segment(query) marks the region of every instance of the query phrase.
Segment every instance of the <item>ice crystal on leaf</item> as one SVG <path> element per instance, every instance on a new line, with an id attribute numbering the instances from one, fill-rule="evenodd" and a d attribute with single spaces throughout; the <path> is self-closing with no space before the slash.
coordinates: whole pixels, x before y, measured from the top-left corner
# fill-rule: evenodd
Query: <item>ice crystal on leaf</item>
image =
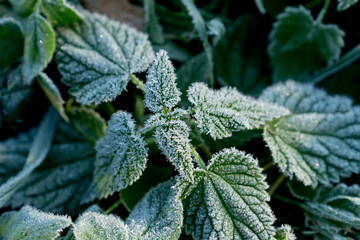
<path id="1" fill-rule="evenodd" d="M 58 28 L 58 40 L 57 57 L 58 67 L 63 77 L 61 81 L 70 87 L 70 92 L 80 104 L 98 104 L 102 102 L 114 100 L 125 88 L 129 80 L 129 74 L 145 71 L 153 59 L 154 54 L 146 35 L 142 33 L 138 32 L 134 29 L 107 18 L 107 17 L 82 11 L 84 19 L 81 23 L 76 24 L 70 28 Z"/>
<path id="2" fill-rule="evenodd" d="M 276 240 L 296 240 L 296 237 L 293 231 L 289 225 L 282 225 L 282 226 L 276 229 L 276 231 L 275 236 L 274 236 Z"/>
<path id="3" fill-rule="evenodd" d="M 8 240 L 16 240 L 20 239 L 29 240 L 52 240 L 59 236 L 62 230 L 67 227 L 71 225 L 71 218 L 64 216 L 59 216 L 49 213 L 40 212 L 32 207 L 28 206 L 24 206 L 18 211 L 12 211 L 4 213 L 0 217 L 0 236 L 2 236 Z"/>
<path id="4" fill-rule="evenodd" d="M 97 151 L 94 174 L 94 177 L 102 197 L 107 197 L 115 192 L 125 188 L 130 185 L 140 177 L 144 169 L 145 169 L 148 155 L 146 145 L 140 134 L 135 131 L 135 123 L 130 113 L 119 111 L 117 113 L 113 114 L 108 123 L 108 127 L 105 136 L 99 140 L 96 145 L 96 151 Z"/>
<path id="5" fill-rule="evenodd" d="M 265 124 L 265 122 L 289 113 L 289 111 L 282 107 L 278 107 L 277 105 L 257 100 L 251 97 L 245 96 L 233 88 L 224 87 L 219 90 L 212 90 L 202 83 L 195 83 L 188 89 L 188 97 L 190 101 L 194 106 L 195 111 L 194 115 L 197 121 L 198 126 L 202 132 L 209 134 L 215 139 L 220 139 L 231 136 L 233 131 L 235 132 L 247 129 L 255 129 Z"/>
<path id="6" fill-rule="evenodd" d="M 280 118 L 268 123 L 265 128 L 264 137 L 272 153 L 274 160 L 278 165 L 283 173 L 290 177 L 294 175 L 305 184 L 314 186 L 319 182 L 325 184 L 332 182 L 339 182 L 339 176 L 347 177 L 354 173 L 359 173 L 360 169 L 360 107 L 353 107 L 351 99 L 341 96 L 329 96 L 325 91 L 316 88 L 309 84 L 301 84 L 290 81 L 284 84 L 279 84 L 271 87 L 264 91 L 261 97 L 262 100 L 275 103 L 288 108 L 292 114 Z"/>
<path id="7" fill-rule="evenodd" d="M 184 207 L 184 223 L 186 232 L 191 233 L 195 240 L 204 239 L 217 239 L 221 240 L 234 239 L 271 239 L 274 235 L 274 228 L 271 226 L 275 219 L 271 210 L 266 202 L 269 201 L 269 197 L 265 190 L 267 185 L 256 160 L 242 152 L 233 148 L 226 149 L 213 156 L 206 170 L 198 170 L 194 171 L 194 184 L 182 183 L 183 193 L 182 195 Z"/>

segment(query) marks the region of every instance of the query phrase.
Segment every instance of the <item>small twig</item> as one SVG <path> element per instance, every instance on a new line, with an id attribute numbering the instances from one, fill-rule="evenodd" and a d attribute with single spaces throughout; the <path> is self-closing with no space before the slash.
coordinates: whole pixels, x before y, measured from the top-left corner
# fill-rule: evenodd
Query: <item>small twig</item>
<path id="1" fill-rule="evenodd" d="M 268 192 L 269 195 L 271 196 L 277 189 L 282 183 L 286 178 L 286 177 L 283 173 L 274 183 L 270 188 Z"/>

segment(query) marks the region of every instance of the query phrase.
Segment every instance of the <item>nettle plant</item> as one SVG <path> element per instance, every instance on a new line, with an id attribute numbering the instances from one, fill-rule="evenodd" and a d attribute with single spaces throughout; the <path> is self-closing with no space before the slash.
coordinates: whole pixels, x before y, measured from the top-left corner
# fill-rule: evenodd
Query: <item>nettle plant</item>
<path id="1" fill-rule="evenodd" d="M 3 140 L 0 144 L 0 208 L 0 239 L 71 239 L 84 240 L 107 239 L 274 239 L 291 240 L 296 238 L 291 226 L 286 224 L 287 219 L 277 222 L 269 204 L 270 198 L 285 178 L 293 179 L 286 184 L 294 199 L 289 194 L 277 195 L 277 199 L 305 213 L 304 230 L 295 225 L 296 232 L 319 239 L 360 239 L 360 188 L 359 184 L 346 185 L 344 179 L 360 172 L 360 109 L 349 97 L 330 94 L 314 85 L 360 58 L 358 46 L 338 60 L 344 43 L 344 32 L 338 26 L 322 22 L 331 1 L 326 0 L 316 20 L 308 9 L 302 6 L 285 8 L 278 16 L 270 33 L 268 51 L 273 69 L 272 78 L 278 82 L 263 89 L 257 97 L 243 94 L 237 89 L 249 86 L 246 82 L 242 87 L 232 80 L 240 75 L 249 80 L 258 78 L 259 67 L 251 77 L 244 69 L 235 71 L 228 58 L 221 58 L 235 42 L 231 40 L 238 27 L 243 30 L 248 20 L 243 19 L 225 34 L 225 21 L 217 18 L 207 20 L 191 0 L 182 0 L 178 3 L 195 28 L 190 32 L 203 43 L 204 52 L 192 58 L 177 71 L 170 59 L 181 59 L 178 49 L 165 44 L 165 35 L 155 10 L 157 6 L 153 0 L 144 0 L 144 5 L 147 34 L 98 14 L 88 12 L 79 5 L 73 5 L 63 0 L 11 0 L 3 5 L 7 8 L 0 22 L 1 73 L 0 92 L 1 122 L 8 124 L 21 109 L 21 104 L 35 92 L 36 84 L 52 104 L 38 126 Z M 272 159 L 261 166 L 256 158 L 239 147 L 254 138 L 262 138 L 270 152 Z M 129 87 L 135 98 L 126 97 L 126 101 L 134 101 L 134 112 L 115 110 L 112 104 Z M 54 53 L 56 66 L 61 75 L 61 87 L 44 72 Z M 264 172 L 275 163 L 282 175 L 269 188 Z M 345 10 L 357 1 L 338 1 L 338 10 Z M 66 86 L 71 96 L 65 103 L 59 90 Z M 260 11 L 266 13 L 266 2 L 255 1 Z M 325 63 L 329 64 L 322 71 L 314 72 Z M 245 41 L 240 41 L 239 52 L 243 51 Z M 305 78 L 310 78 L 312 83 L 300 82 Z M 246 68 L 251 66 L 240 59 Z M 102 116 L 111 118 L 106 122 Z M 256 148 L 263 147 L 257 142 Z"/>

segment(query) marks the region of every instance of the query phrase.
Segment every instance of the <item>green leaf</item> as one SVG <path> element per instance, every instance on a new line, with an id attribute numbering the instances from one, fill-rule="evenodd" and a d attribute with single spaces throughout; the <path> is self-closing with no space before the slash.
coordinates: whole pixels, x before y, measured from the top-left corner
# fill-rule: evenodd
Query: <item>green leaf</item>
<path id="1" fill-rule="evenodd" d="M 119 111 L 113 115 L 109 121 L 105 136 L 97 141 L 96 148 L 97 154 L 95 164 L 94 177 L 100 192 L 101 197 L 107 197 L 115 192 L 123 189 L 130 185 L 140 177 L 146 166 L 147 158 L 148 155 L 145 141 L 139 133 L 135 131 L 135 123 L 130 114 L 123 111 Z"/>
<path id="2" fill-rule="evenodd" d="M 25 34 L 24 57 L 23 74 L 25 83 L 30 84 L 33 79 L 37 75 L 45 68 L 52 58 L 55 48 L 55 34 L 51 26 L 48 21 L 39 14 L 35 13 L 28 17 L 25 27 Z"/>
<path id="3" fill-rule="evenodd" d="M 313 237 L 314 235 L 320 239 L 356 239 L 354 238 L 346 238 L 356 234 L 355 229 L 360 231 L 360 189 L 359 185 L 348 186 L 344 184 L 340 184 L 336 186 L 322 186 L 316 189 L 310 190 L 315 192 L 311 199 L 299 196 L 303 199 L 308 199 L 300 206 L 305 210 L 309 228 L 313 231 Z"/>
<path id="4" fill-rule="evenodd" d="M 158 112 L 163 111 L 165 107 L 170 110 L 176 106 L 180 100 L 180 92 L 176 86 L 176 79 L 175 70 L 167 54 L 164 50 L 160 50 L 156 55 L 155 59 L 148 71 L 147 80 L 145 86 L 146 93 L 144 102 L 146 107 L 153 112 Z"/>
<path id="5" fill-rule="evenodd" d="M 37 81 L 40 86 L 51 103 L 65 121 L 70 121 L 65 113 L 64 104 L 65 103 L 58 88 L 48 76 L 44 73 L 40 73 L 38 76 Z"/>
<path id="6" fill-rule="evenodd" d="M 18 61 L 23 54 L 24 37 L 22 33 L 22 29 L 20 23 L 14 19 L 10 18 L 0 18 L 0 48 L 1 53 L 0 64 L 0 68 L 4 68 L 13 64 Z"/>
<path id="7" fill-rule="evenodd" d="M 92 179 L 92 175 L 94 166 L 95 156 L 94 146 L 88 143 L 71 127 L 67 124 L 60 122 L 57 127 L 55 138 L 52 146 L 46 159 L 43 164 L 38 167 L 29 177 L 8 202 L 14 208 L 27 204 L 32 205 L 42 210 L 59 213 L 70 213 L 74 214 L 82 211 L 81 206 L 91 201 L 96 198 L 98 194 L 95 184 Z"/>
<path id="8" fill-rule="evenodd" d="M 70 118 L 71 125 L 84 137 L 84 139 L 93 144 L 100 138 L 104 136 L 106 129 L 106 125 L 105 120 L 101 117 L 99 113 L 90 108 L 82 107 L 73 107 L 67 112 Z"/>
<path id="9" fill-rule="evenodd" d="M 129 230 L 129 239 L 144 240 L 148 239 L 167 240 L 176 240 L 179 238 L 183 221 L 183 207 L 179 197 L 179 190 L 173 185 L 174 181 L 169 181 L 159 185 L 155 188 L 151 189 L 140 201 L 131 212 L 126 221 L 127 226 Z"/>
<path id="10" fill-rule="evenodd" d="M 316 186 L 318 182 L 325 184 L 332 182 L 339 182 L 339 176 L 348 177 L 353 173 L 360 173 L 360 130 L 358 126 L 360 122 L 360 108 L 352 106 L 352 100 L 346 97 L 338 96 L 330 96 L 324 91 L 309 84 L 301 84 L 290 81 L 283 84 L 279 84 L 269 88 L 262 93 L 261 100 L 269 102 L 276 103 L 285 107 L 290 110 L 291 114 L 287 116 L 277 119 L 267 124 L 264 131 L 264 138 L 270 149 L 275 162 L 283 173 L 291 178 L 294 175 L 302 182 L 306 185 L 311 185 Z"/>
<path id="11" fill-rule="evenodd" d="M 40 212 L 32 207 L 28 206 L 24 206 L 17 212 L 13 211 L 4 213 L 0 217 L 0 235 L 9 240 L 16 240 L 20 239 L 27 240 L 52 240 L 59 236 L 62 230 L 70 226 L 72 222 L 70 218 L 66 216 L 59 216 L 49 213 Z"/>
<path id="12" fill-rule="evenodd" d="M 0 187 L 0 208 L 4 206 L 5 204 L 19 188 L 29 177 L 29 176 L 44 160 L 49 151 L 54 133 L 56 124 L 57 115 L 51 107 L 44 117 L 40 125 L 31 147 L 23 169 L 14 176 L 10 178 L 4 183 Z"/>
<path id="13" fill-rule="evenodd" d="M 192 19 L 192 22 L 195 28 L 198 33 L 199 37 L 202 42 L 208 62 L 209 66 L 210 74 L 210 80 L 211 84 L 213 84 L 214 78 L 213 73 L 214 69 L 213 56 L 213 50 L 211 45 L 208 39 L 208 35 L 206 23 L 201 14 L 199 10 L 196 6 L 192 0 L 181 0 L 182 3 L 186 8 L 188 12 Z"/>
<path id="14" fill-rule="evenodd" d="M 310 11 L 301 6 L 297 7 L 287 7 L 283 13 L 279 14 L 270 34 L 270 43 L 268 47 L 268 52 L 270 56 L 273 68 L 273 81 L 284 81 L 288 79 L 300 79 L 308 76 L 308 74 L 319 68 L 325 63 L 329 64 L 339 58 L 344 42 L 343 38 L 345 34 L 337 25 L 331 24 L 325 24 L 313 19 Z"/>
<path id="15" fill-rule="evenodd" d="M 37 0 L 9 0 L 10 3 L 15 11 L 20 14 L 24 16 L 31 14 L 34 11 L 36 3 L 39 1 Z"/>
<path id="16" fill-rule="evenodd" d="M 289 225 L 282 225 L 282 226 L 276 229 L 276 231 L 275 236 L 274 236 L 276 240 L 296 240 L 296 237 L 293 231 Z"/>
<path id="17" fill-rule="evenodd" d="M 201 132 L 208 134 L 215 139 L 220 139 L 231 136 L 233 132 L 249 129 L 255 129 L 265 124 L 265 122 L 284 115 L 288 115 L 289 111 L 274 104 L 261 101 L 243 95 L 234 88 L 228 88 L 224 87 L 219 90 L 212 90 L 202 83 L 195 83 L 188 89 L 188 96 L 189 100 L 194 106 L 195 113 L 194 115 L 197 121 L 198 126 Z"/>
<path id="18" fill-rule="evenodd" d="M 214 49 L 214 60 L 217 76 L 217 82 L 222 86 L 236 87 L 240 91 L 244 93 L 257 94 L 265 87 L 270 80 L 268 76 L 264 74 L 268 71 L 268 62 L 264 45 L 266 44 L 265 38 L 265 34 L 259 30 L 260 24 L 256 18 L 248 15 L 238 17 L 238 19 L 228 27 L 225 35 Z"/>
<path id="19" fill-rule="evenodd" d="M 129 74 L 145 71 L 153 60 L 154 54 L 146 35 L 141 33 L 130 27 L 108 19 L 107 17 L 82 11 L 84 18 L 81 24 L 74 24 L 71 28 L 58 28 L 58 39 L 57 60 L 59 70 L 63 77 L 61 81 L 70 87 L 70 94 L 74 96 L 77 101 L 82 104 L 98 104 L 102 102 L 111 101 L 115 99 L 125 88 L 129 80 Z"/>
<path id="20" fill-rule="evenodd" d="M 206 170 L 196 170 L 194 173 L 195 180 L 194 184 L 182 184 L 184 191 L 182 196 L 184 207 L 184 223 L 186 232 L 191 234 L 195 240 L 202 239 L 217 239 L 221 240 L 234 239 L 271 239 L 274 235 L 275 231 L 272 225 L 275 219 L 271 210 L 266 202 L 270 199 L 266 191 L 267 185 L 256 160 L 250 156 L 233 148 L 226 149 L 213 156 Z"/>
<path id="21" fill-rule="evenodd" d="M 52 25 L 56 26 L 67 25 L 77 21 L 81 21 L 82 19 L 81 15 L 80 13 L 76 11 L 76 9 L 67 3 L 66 0 L 44 0 L 46 1 L 42 1 L 42 8 L 45 13 L 52 24 Z"/>
<path id="22" fill-rule="evenodd" d="M 337 10 L 339 11 L 343 11 L 348 9 L 350 7 L 354 5 L 359 1 L 357 0 L 338 0 Z"/>
<path id="23" fill-rule="evenodd" d="M 158 18 L 156 14 L 156 5 L 155 0 L 144 0 L 144 6 L 145 22 L 146 26 L 145 27 L 146 31 L 149 35 L 150 40 L 154 43 L 158 44 L 162 44 L 165 42 L 163 30 Z"/>
<path id="24" fill-rule="evenodd" d="M 74 225 L 74 234 L 76 240 L 113 240 L 117 239 L 121 240 L 125 240 L 129 239 L 128 236 L 128 229 L 127 227 L 120 218 L 114 215 L 104 215 L 99 213 L 91 212 L 87 212 L 82 214 L 79 218 Z"/>

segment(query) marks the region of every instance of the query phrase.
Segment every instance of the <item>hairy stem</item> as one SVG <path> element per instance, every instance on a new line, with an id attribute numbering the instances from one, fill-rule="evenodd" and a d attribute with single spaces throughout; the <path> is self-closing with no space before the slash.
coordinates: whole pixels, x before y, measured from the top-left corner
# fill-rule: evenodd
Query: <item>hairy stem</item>
<path id="1" fill-rule="evenodd" d="M 141 90 L 145 95 L 146 92 L 145 87 L 143 81 L 142 81 L 133 74 L 131 72 L 129 75 L 130 80 L 135 84 L 137 88 Z"/>
<path id="2" fill-rule="evenodd" d="M 286 177 L 283 173 L 274 183 L 270 188 L 268 192 L 269 195 L 271 196 L 283 182 L 286 178 Z"/>
<path id="3" fill-rule="evenodd" d="M 322 22 L 325 15 L 327 11 L 330 4 L 331 0 L 324 0 L 324 4 L 323 7 L 320 12 L 316 19 L 316 23 L 318 23 L 318 24 Z"/>
<path id="4" fill-rule="evenodd" d="M 207 170 L 206 167 L 205 163 L 204 162 L 200 156 L 197 152 L 195 148 L 192 145 L 191 147 L 192 154 L 194 157 L 194 159 L 197 163 L 202 169 Z"/>

